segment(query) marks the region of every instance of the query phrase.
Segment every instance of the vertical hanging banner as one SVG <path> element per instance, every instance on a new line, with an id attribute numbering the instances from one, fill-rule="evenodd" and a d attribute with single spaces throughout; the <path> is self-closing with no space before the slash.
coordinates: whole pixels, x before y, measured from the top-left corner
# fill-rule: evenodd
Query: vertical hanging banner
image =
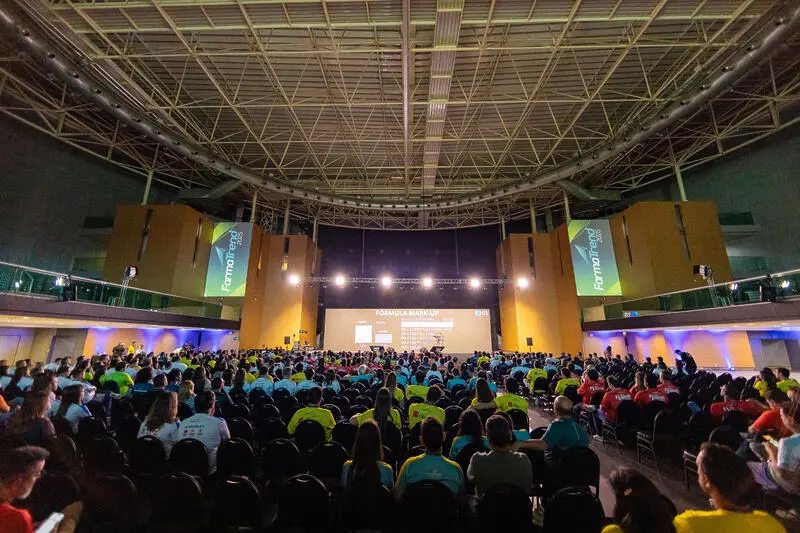
<path id="1" fill-rule="evenodd" d="M 204 295 L 216 297 L 239 297 L 244 296 L 245 292 L 252 233 L 252 223 L 246 222 L 223 222 L 215 224 L 213 232 L 212 245 L 207 272 Z"/>
<path id="2" fill-rule="evenodd" d="M 568 227 L 568 233 L 577 292 L 578 296 L 618 296 L 622 294 L 609 223 L 607 219 L 595 220 L 570 220 Z"/>

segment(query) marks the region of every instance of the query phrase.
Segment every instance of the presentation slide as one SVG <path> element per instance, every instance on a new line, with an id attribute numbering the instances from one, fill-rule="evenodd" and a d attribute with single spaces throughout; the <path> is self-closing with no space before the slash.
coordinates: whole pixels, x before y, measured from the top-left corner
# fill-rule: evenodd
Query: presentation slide
<path id="1" fill-rule="evenodd" d="M 325 350 L 344 351 L 366 350 L 372 345 L 391 347 L 400 352 L 443 345 L 446 353 L 471 353 L 475 350 L 491 351 L 491 338 L 490 315 L 488 309 L 327 309 L 325 319 L 324 346 Z"/>
<path id="2" fill-rule="evenodd" d="M 252 232 L 252 224 L 241 222 L 223 222 L 215 224 L 204 292 L 205 297 L 244 296 L 245 292 Z"/>
<path id="3" fill-rule="evenodd" d="M 570 220 L 568 227 L 568 233 L 577 291 L 578 296 L 618 296 L 622 294 L 609 223 L 607 219 L 598 219 L 594 220 Z"/>

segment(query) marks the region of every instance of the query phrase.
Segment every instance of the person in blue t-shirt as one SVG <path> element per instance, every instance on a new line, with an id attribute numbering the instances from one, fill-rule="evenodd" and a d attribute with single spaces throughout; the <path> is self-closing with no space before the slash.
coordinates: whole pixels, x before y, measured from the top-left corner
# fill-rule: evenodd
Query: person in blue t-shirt
<path id="1" fill-rule="evenodd" d="M 313 368 L 309 366 L 304 371 L 306 379 L 297 384 L 296 392 L 302 390 L 307 390 L 313 387 L 318 385 L 313 379 L 315 372 Z"/>
<path id="2" fill-rule="evenodd" d="M 433 363 L 430 370 L 426 373 L 423 384 L 424 385 L 428 386 L 432 378 L 437 378 L 441 384 L 444 381 L 441 373 L 437 369 L 437 364 Z"/>
<path id="3" fill-rule="evenodd" d="M 460 370 L 460 374 L 448 380 L 446 386 L 448 390 L 452 390 L 456 385 L 462 385 L 466 387 L 469 379 L 470 379 L 466 364 L 462 364 Z"/>
<path id="4" fill-rule="evenodd" d="M 571 417 L 573 404 L 566 396 L 559 396 L 554 401 L 553 407 L 556 418 L 550 425 L 541 439 L 533 439 L 518 443 L 520 448 L 544 451 L 546 460 L 559 460 L 565 451 L 573 447 L 589 447 L 589 436 L 583 427 Z"/>
<path id="5" fill-rule="evenodd" d="M 483 428 L 480 416 L 476 410 L 469 409 L 462 412 L 459 418 L 457 435 L 453 441 L 448 455 L 450 459 L 455 460 L 461 450 L 471 443 L 489 449 L 489 442 L 483 435 Z"/>
<path id="6" fill-rule="evenodd" d="M 421 424 L 420 440 L 425 448 L 425 454 L 409 458 L 404 464 L 400 470 L 395 488 L 396 493 L 400 498 L 408 486 L 418 481 L 431 480 L 441 483 L 455 494 L 460 495 L 464 493 L 465 484 L 463 472 L 458 464 L 442 456 L 442 447 L 444 440 L 444 431 L 441 423 L 433 417 L 428 417 Z"/>
<path id="7" fill-rule="evenodd" d="M 283 369 L 279 367 L 275 369 L 275 375 L 278 379 L 274 384 L 273 389 L 273 393 L 278 390 L 283 389 L 287 390 L 290 394 L 294 395 L 298 386 L 294 382 L 287 378 L 285 380 L 283 377 Z"/>

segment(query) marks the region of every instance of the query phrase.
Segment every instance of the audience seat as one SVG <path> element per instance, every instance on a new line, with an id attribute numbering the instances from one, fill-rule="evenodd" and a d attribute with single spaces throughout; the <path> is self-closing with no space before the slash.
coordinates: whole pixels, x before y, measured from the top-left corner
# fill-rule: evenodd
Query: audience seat
<path id="1" fill-rule="evenodd" d="M 511 532 L 520 533 L 531 532 L 533 528 L 533 514 L 531 501 L 528 495 L 517 486 L 512 484 L 500 484 L 494 486 L 483 495 L 478 502 L 476 510 L 478 530 L 484 533 L 504 533 Z"/>
<path id="2" fill-rule="evenodd" d="M 152 510 L 152 518 L 149 527 L 167 532 L 174 531 L 196 531 L 206 525 L 208 517 L 203 492 L 201 486 L 196 478 L 184 472 L 171 472 L 158 478 L 157 483 L 150 486 L 147 496 Z M 165 498 L 165 494 L 170 496 Z"/>
<path id="3" fill-rule="evenodd" d="M 252 423 L 246 418 L 237 416 L 229 419 L 227 422 L 231 438 L 240 438 L 249 443 L 254 442 L 254 431 Z"/>
<path id="4" fill-rule="evenodd" d="M 142 474 L 159 474 L 165 471 L 167 463 L 167 456 L 162 442 L 157 438 L 153 436 L 144 436 L 137 439 L 130 451 L 128 458 L 129 467 L 135 472 Z"/>
<path id="5" fill-rule="evenodd" d="M 59 510 L 80 499 L 80 492 L 79 485 L 72 476 L 64 472 L 57 472 L 45 471 L 37 481 L 28 499 L 16 501 L 14 505 L 20 508 L 27 509 L 31 514 L 34 522 L 39 522 L 45 519 L 55 510 Z"/>
<path id="6" fill-rule="evenodd" d="M 77 448 L 73 439 L 66 435 L 57 435 L 55 438 L 51 439 L 47 446 L 50 453 L 46 463 L 46 471 L 58 471 L 70 473 L 74 473 L 80 465 L 80 461 Z"/>
<path id="7" fill-rule="evenodd" d="M 322 480 L 325 485 L 330 488 L 339 485 L 343 465 L 350 457 L 349 453 L 339 442 L 323 442 L 316 445 L 311 451 L 309 459 L 310 473 Z"/>
<path id="8" fill-rule="evenodd" d="M 348 451 L 352 450 L 356 437 L 358 427 L 346 421 L 336 423 L 332 431 L 332 440 L 339 443 Z"/>
<path id="9" fill-rule="evenodd" d="M 456 531 L 461 529 L 463 513 L 460 505 L 456 497 L 449 489 L 439 482 L 431 480 L 425 480 L 408 485 L 403 493 L 398 510 L 398 529 L 402 531 L 429 532 Z"/>
<path id="10" fill-rule="evenodd" d="M 262 475 L 267 480 L 284 478 L 288 478 L 305 471 L 301 454 L 295 443 L 288 439 L 284 438 L 279 438 L 269 442 L 263 447 L 262 456 Z"/>
<path id="11" fill-rule="evenodd" d="M 313 420 L 304 420 L 295 428 L 294 439 L 299 449 L 303 452 L 309 452 L 315 446 L 320 443 L 325 441 L 326 437 L 324 428 L 317 422 Z"/>
<path id="12" fill-rule="evenodd" d="M 651 457 L 659 477 L 661 474 L 659 456 L 662 450 L 669 458 L 673 447 L 679 438 L 681 433 L 681 422 L 675 411 L 670 409 L 664 409 L 659 411 L 654 420 L 652 425 L 652 429 L 648 431 L 639 431 L 637 434 L 637 463 L 644 464 L 644 457 Z M 651 402 L 654 403 L 663 403 L 661 402 Z"/>
<path id="13" fill-rule="evenodd" d="M 391 491 L 382 485 L 376 485 L 360 482 L 354 482 L 346 489 L 341 507 L 340 516 L 342 524 L 348 531 L 358 531 L 362 530 L 381 531 L 391 530 L 395 524 L 396 519 L 395 501 Z"/>
<path id="14" fill-rule="evenodd" d="M 542 529 L 543 533 L 596 533 L 602 530 L 605 521 L 605 515 L 601 503 L 587 487 L 567 487 L 556 492 L 546 505 Z"/>
<path id="15" fill-rule="evenodd" d="M 603 447 L 605 447 L 607 441 L 613 442 L 617 447 L 619 455 L 622 455 L 622 448 L 620 442 L 626 442 L 625 437 L 629 434 L 635 433 L 637 429 L 637 424 L 639 417 L 639 408 L 633 400 L 624 400 L 618 404 L 614 423 L 604 419 L 602 426 Z"/>
<path id="16" fill-rule="evenodd" d="M 262 513 L 261 496 L 255 484 L 246 477 L 235 475 L 219 478 L 219 480 L 211 487 L 211 521 L 213 530 L 225 530 L 229 528 L 239 529 L 245 527 L 256 532 L 262 531 L 264 527 L 264 518 Z"/>
<path id="17" fill-rule="evenodd" d="M 283 486 L 278 498 L 278 511 L 277 526 L 282 529 L 291 528 L 301 528 L 307 531 L 311 530 L 328 531 L 328 526 L 331 521 L 329 491 L 321 481 L 307 474 L 301 474 L 288 479 Z"/>
<path id="18" fill-rule="evenodd" d="M 198 440 L 189 438 L 180 440 L 172 447 L 169 457 L 169 466 L 174 471 L 186 472 L 191 475 L 203 478 L 208 475 L 209 467 L 209 458 L 207 450 L 204 444 Z"/>
<path id="19" fill-rule="evenodd" d="M 220 444 L 217 453 L 217 475 L 223 477 L 234 475 L 244 476 L 250 478 L 255 478 L 255 455 L 250 443 L 241 438 L 233 438 Z"/>

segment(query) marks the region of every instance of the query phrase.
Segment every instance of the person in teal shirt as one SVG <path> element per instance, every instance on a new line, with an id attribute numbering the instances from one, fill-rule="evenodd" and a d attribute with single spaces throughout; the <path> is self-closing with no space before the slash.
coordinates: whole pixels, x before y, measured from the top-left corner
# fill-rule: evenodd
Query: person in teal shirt
<path id="1" fill-rule="evenodd" d="M 434 418 L 430 417 L 421 422 L 421 430 L 420 439 L 425 448 L 425 454 L 409 458 L 401 468 L 395 487 L 395 491 L 398 497 L 402 497 L 404 490 L 410 485 L 419 481 L 430 480 L 439 482 L 457 495 L 463 494 L 465 489 L 465 480 L 463 472 L 458 464 L 442 456 L 442 447 L 444 439 L 444 431 L 441 423 Z"/>
<path id="2" fill-rule="evenodd" d="M 455 460 L 459 452 L 469 444 L 483 445 L 488 451 L 489 447 L 488 441 L 483 435 L 483 428 L 479 414 L 474 410 L 470 409 L 462 412 L 459 419 L 457 435 L 453 441 L 448 455 L 450 459 Z"/>
<path id="3" fill-rule="evenodd" d="M 573 404 L 568 397 L 560 396 L 554 400 L 554 413 L 556 417 L 544 434 L 541 439 L 533 439 L 517 443 L 516 449 L 531 449 L 544 451 L 546 460 L 559 460 L 565 451 L 573 447 L 589 447 L 589 436 L 583 427 L 571 417 Z"/>
<path id="4" fill-rule="evenodd" d="M 354 458 L 343 465 L 341 476 L 341 487 L 347 487 L 351 482 L 356 481 L 370 483 L 377 485 L 378 483 L 391 489 L 394 483 L 394 473 L 391 466 L 383 462 L 383 449 L 380 431 L 376 422 L 370 419 L 361 424 L 357 433 L 352 452 Z"/>

